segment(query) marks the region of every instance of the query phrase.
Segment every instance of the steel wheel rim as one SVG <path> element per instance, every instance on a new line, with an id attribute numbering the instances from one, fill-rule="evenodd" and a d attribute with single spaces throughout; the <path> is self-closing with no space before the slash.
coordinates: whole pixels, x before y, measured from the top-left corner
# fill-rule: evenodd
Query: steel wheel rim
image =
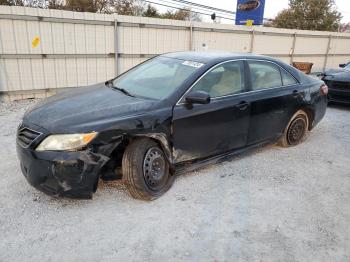
<path id="1" fill-rule="evenodd" d="M 167 179 L 167 175 L 166 168 L 167 167 L 165 158 L 163 153 L 160 149 L 156 147 L 151 147 L 146 153 L 144 158 L 143 167 L 143 173 L 144 179 L 146 183 L 149 188 L 150 189 L 154 191 L 158 191 L 163 188 L 166 183 Z"/>
<path id="2" fill-rule="evenodd" d="M 299 117 L 292 121 L 288 130 L 287 137 L 288 142 L 290 145 L 294 145 L 300 142 L 304 136 L 306 129 L 306 122 L 304 118 L 300 117 Z"/>

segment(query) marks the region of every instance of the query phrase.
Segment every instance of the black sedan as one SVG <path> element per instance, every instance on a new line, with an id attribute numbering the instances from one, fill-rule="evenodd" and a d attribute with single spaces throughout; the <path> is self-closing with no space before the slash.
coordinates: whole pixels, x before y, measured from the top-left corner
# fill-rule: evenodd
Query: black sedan
<path id="1" fill-rule="evenodd" d="M 339 103 L 350 104 L 350 63 L 346 64 L 342 64 L 338 66 L 342 67 L 338 69 L 332 69 L 325 72 L 322 77 L 322 80 L 328 85 L 329 89 L 329 101 Z"/>
<path id="2" fill-rule="evenodd" d="M 176 174 L 225 159 L 245 150 L 278 141 L 280 145 L 287 147 L 296 145 L 302 141 L 307 133 L 323 118 L 327 105 L 327 87 L 321 80 L 312 78 L 278 60 L 263 56 L 227 53 L 195 52 L 179 52 L 165 54 L 146 61 L 114 79 L 98 85 L 81 88 L 68 92 L 59 94 L 42 101 L 26 112 L 17 132 L 17 150 L 23 174 L 31 185 L 47 194 L 74 197 L 91 198 L 101 177 L 107 179 L 119 177 L 123 179 L 133 197 L 148 200 L 157 198 L 169 189 L 173 182 Z"/>

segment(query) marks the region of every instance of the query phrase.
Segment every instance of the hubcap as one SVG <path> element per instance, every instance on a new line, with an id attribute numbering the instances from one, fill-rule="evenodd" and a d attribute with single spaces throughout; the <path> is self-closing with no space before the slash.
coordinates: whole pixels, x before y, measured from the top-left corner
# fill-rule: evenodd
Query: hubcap
<path id="1" fill-rule="evenodd" d="M 304 135 L 306 130 L 306 123 L 305 119 L 301 118 L 296 118 L 291 124 L 288 130 L 287 136 L 288 142 L 290 145 L 294 145 L 300 142 Z"/>
<path id="2" fill-rule="evenodd" d="M 163 153 L 160 149 L 156 147 L 152 147 L 147 151 L 144 159 L 143 168 L 143 173 L 145 181 L 148 187 L 152 190 L 156 191 L 160 189 L 165 185 L 167 177 L 166 172 L 166 161 Z"/>

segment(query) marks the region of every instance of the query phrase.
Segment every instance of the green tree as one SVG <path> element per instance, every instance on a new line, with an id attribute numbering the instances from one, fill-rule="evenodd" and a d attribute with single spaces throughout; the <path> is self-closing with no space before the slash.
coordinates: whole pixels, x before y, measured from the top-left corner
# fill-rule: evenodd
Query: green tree
<path id="1" fill-rule="evenodd" d="M 142 16 L 146 17 L 150 17 L 157 18 L 161 17 L 161 16 L 156 8 L 154 7 L 149 4 L 148 3 L 147 9 L 143 12 Z"/>
<path id="2" fill-rule="evenodd" d="M 330 31 L 337 31 L 339 27 L 342 16 L 337 10 L 335 5 L 334 0 L 289 0 L 289 8 L 283 10 L 279 13 L 271 24 L 273 27 L 296 29 L 307 30 Z"/>

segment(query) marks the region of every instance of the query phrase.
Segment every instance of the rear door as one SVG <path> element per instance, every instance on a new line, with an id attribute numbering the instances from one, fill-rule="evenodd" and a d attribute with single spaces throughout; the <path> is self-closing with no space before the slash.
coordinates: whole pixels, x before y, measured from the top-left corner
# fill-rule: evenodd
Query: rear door
<path id="1" fill-rule="evenodd" d="M 204 91 L 210 94 L 212 101 L 208 104 L 194 104 L 190 105 L 186 104 L 184 98 L 174 107 L 173 116 L 173 142 L 175 161 L 180 162 L 212 156 L 238 148 L 244 147 L 247 141 L 249 118 L 249 105 L 242 100 L 241 95 L 246 89 L 246 80 L 243 61 L 232 61 L 220 64 L 212 69 L 199 80 L 194 85 L 187 93 L 188 94 L 194 91 Z"/>
<path id="2" fill-rule="evenodd" d="M 304 96 L 302 88 L 295 78 L 289 73 L 281 67 L 273 62 L 256 60 L 248 60 L 250 79 L 250 94 L 248 99 L 251 107 L 250 114 L 250 120 L 247 145 L 249 145 L 276 138 L 281 135 L 291 116 L 295 112 L 302 102 Z"/>

